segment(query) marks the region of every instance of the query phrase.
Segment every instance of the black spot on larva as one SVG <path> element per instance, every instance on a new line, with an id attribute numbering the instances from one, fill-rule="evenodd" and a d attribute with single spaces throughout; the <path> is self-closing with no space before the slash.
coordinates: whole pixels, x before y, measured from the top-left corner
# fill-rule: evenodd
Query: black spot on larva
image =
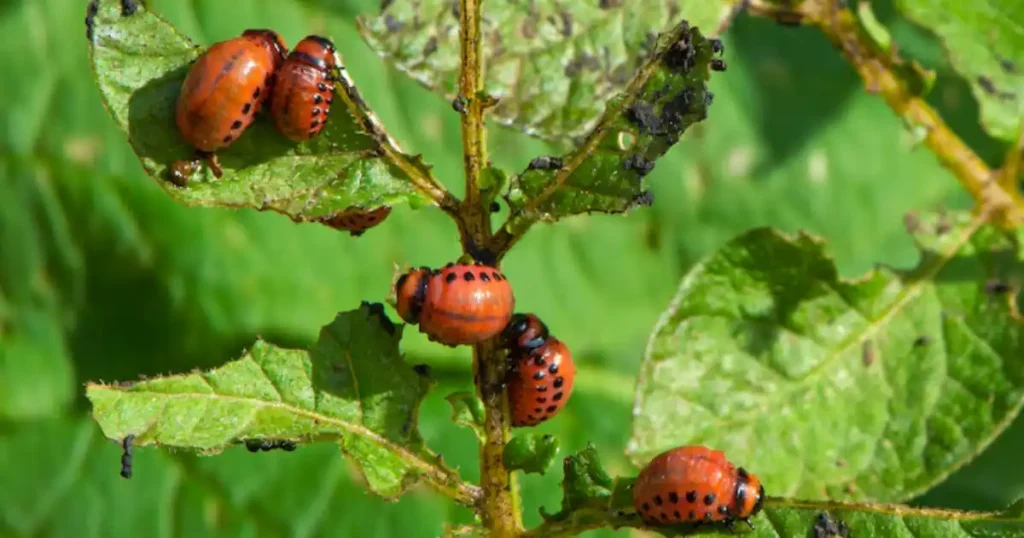
<path id="1" fill-rule="evenodd" d="M 557 374 L 559 370 L 559 365 L 556 363 L 552 363 L 549 367 L 549 372 L 553 374 Z"/>
<path id="2" fill-rule="evenodd" d="M 660 506 L 663 504 L 663 500 L 660 495 L 656 495 L 653 499 L 655 505 Z"/>
<path id="3" fill-rule="evenodd" d="M 564 163 L 562 158 L 551 156 L 542 156 L 534 159 L 527 165 L 527 170 L 556 170 L 562 168 Z"/>
<path id="4" fill-rule="evenodd" d="M 564 382 L 564 378 L 562 377 L 557 377 L 554 381 L 553 385 L 555 389 L 563 387 Z"/>
<path id="5" fill-rule="evenodd" d="M 529 421 L 533 421 L 537 419 L 536 418 L 534 415 L 528 413 L 527 418 Z"/>
<path id="6" fill-rule="evenodd" d="M 445 279 L 447 283 L 451 283 L 455 281 L 457 277 L 457 275 L 455 272 L 451 272 L 446 275 Z"/>
<path id="7" fill-rule="evenodd" d="M 485 272 L 481 272 L 479 275 L 480 280 L 483 282 L 489 282 L 491 279 L 489 275 Z"/>
<path id="8" fill-rule="evenodd" d="M 704 518 L 702 518 L 706 521 L 711 521 L 713 518 L 713 516 L 711 512 L 709 511 L 705 511 L 704 514 Z"/>
<path id="9" fill-rule="evenodd" d="M 538 357 L 534 357 L 534 364 L 537 366 L 543 366 L 545 365 L 545 361 L 543 357 L 541 356 L 536 356 Z"/>
<path id="10" fill-rule="evenodd" d="M 697 495 L 696 491 L 691 490 L 686 493 L 686 500 L 690 503 L 696 503 L 697 499 Z"/>
<path id="11" fill-rule="evenodd" d="M 98 12 L 99 5 L 97 0 L 92 0 L 87 7 L 87 13 L 85 18 L 86 34 L 88 40 L 92 41 L 94 37 L 95 27 L 95 18 Z"/>
<path id="12" fill-rule="evenodd" d="M 251 103 L 247 103 L 243 106 L 242 113 L 244 115 L 248 115 L 252 108 L 252 104 Z"/>
<path id="13" fill-rule="evenodd" d="M 650 504 L 645 502 L 646 503 L 643 503 L 642 507 L 641 507 L 643 511 L 649 511 L 651 507 L 650 508 Z"/>
<path id="14" fill-rule="evenodd" d="M 499 281 L 503 280 L 503 278 L 501 274 L 495 271 L 496 272 L 492 272 L 492 277 L 495 279 L 493 280 Z"/>
<path id="15" fill-rule="evenodd" d="M 233 139 L 232 135 L 228 134 L 230 135 L 226 135 L 222 140 L 222 142 L 226 144 L 230 143 Z"/>
<path id="16" fill-rule="evenodd" d="M 476 277 L 475 276 L 471 271 L 466 271 L 463 276 L 464 280 L 468 282 L 473 281 L 474 281 Z"/>
<path id="17" fill-rule="evenodd" d="M 986 282 L 985 287 L 985 291 L 992 294 L 1004 294 L 1010 292 L 1012 288 L 1008 283 L 995 279 L 993 279 Z"/>
<path id="18" fill-rule="evenodd" d="M 534 412 L 539 414 L 543 413 L 543 409 L 538 407 L 534 409 Z"/>
<path id="19" fill-rule="evenodd" d="M 324 108 L 323 111 L 323 115 L 325 116 L 329 116 L 331 111 L 331 109 L 329 108 Z"/>
<path id="20" fill-rule="evenodd" d="M 322 82 L 320 82 L 317 87 L 318 91 L 323 92 L 327 92 L 328 88 L 326 84 Z"/>
<path id="21" fill-rule="evenodd" d="M 695 511 L 691 510 L 688 514 L 688 519 L 690 520 L 694 520 L 696 517 Z"/>
<path id="22" fill-rule="evenodd" d="M 261 91 L 261 87 L 256 87 L 253 93 L 253 97 L 254 99 L 258 99 L 260 97 Z"/>
<path id="23" fill-rule="evenodd" d="M 914 347 L 922 347 L 926 346 L 930 344 L 930 338 L 924 335 L 920 335 L 913 343 Z"/>
<path id="24" fill-rule="evenodd" d="M 552 406 L 548 406 L 546 410 L 549 413 L 553 413 L 558 410 L 558 406 L 554 405 L 550 405 Z"/>
<path id="25" fill-rule="evenodd" d="M 536 402 L 542 404 L 547 403 L 547 398 L 541 397 L 540 398 L 536 398 Z"/>
<path id="26" fill-rule="evenodd" d="M 450 262 L 445 265 L 446 270 L 448 268 L 454 267 L 455 263 L 454 262 Z"/>
<path id="27" fill-rule="evenodd" d="M 233 130 L 237 130 L 241 128 L 242 126 L 242 122 L 243 121 L 237 120 L 232 123 L 231 128 Z"/>
<path id="28" fill-rule="evenodd" d="M 138 0 L 121 0 L 121 12 L 122 16 L 130 16 L 135 14 L 140 6 Z"/>
<path id="29" fill-rule="evenodd" d="M 536 385 L 533 389 L 537 392 L 545 392 L 549 389 L 547 385 Z"/>
<path id="30" fill-rule="evenodd" d="M 321 113 L 321 109 L 316 107 L 314 107 L 311 112 L 311 115 L 315 117 L 320 115 Z"/>
<path id="31" fill-rule="evenodd" d="M 314 104 L 321 104 L 323 100 L 323 98 L 321 94 L 314 94 L 313 100 Z"/>
<path id="32" fill-rule="evenodd" d="M 543 379 L 545 375 L 544 371 L 539 371 L 534 374 L 533 378 L 537 380 Z M 557 379 L 556 382 L 557 384 Z"/>
<path id="33" fill-rule="evenodd" d="M 668 522 L 669 520 L 669 519 L 668 515 L 664 512 L 663 511 L 660 515 L 660 517 L 664 522 Z"/>
<path id="34" fill-rule="evenodd" d="M 623 166 L 626 170 L 635 170 L 639 177 L 643 177 L 650 173 L 654 169 L 655 165 L 654 162 L 644 157 L 641 153 L 638 152 L 633 154 L 624 161 Z"/>
<path id="35" fill-rule="evenodd" d="M 682 518 L 681 514 L 677 509 L 673 514 L 676 520 L 681 520 Z"/>
<path id="36" fill-rule="evenodd" d="M 703 500 L 705 505 L 709 506 L 714 504 L 716 497 L 714 493 L 710 493 L 706 494 Z"/>
<path id="37" fill-rule="evenodd" d="M 562 392 L 558 392 L 556 393 L 555 393 L 552 399 L 554 401 L 559 401 L 562 399 L 563 395 L 563 393 Z"/>
<path id="38" fill-rule="evenodd" d="M 331 105 L 333 102 L 333 98 L 329 97 L 325 101 L 327 105 Z"/>
<path id="39" fill-rule="evenodd" d="M 313 120 L 311 123 L 310 128 L 313 129 L 314 129 L 320 126 L 320 120 Z"/>
<path id="40" fill-rule="evenodd" d="M 679 500 L 679 495 L 675 492 L 670 492 L 668 496 L 670 502 L 675 503 L 673 504 L 678 504 Z"/>
<path id="41" fill-rule="evenodd" d="M 728 515 L 729 513 L 729 509 L 727 505 L 719 505 L 718 508 L 718 512 L 722 515 Z"/>

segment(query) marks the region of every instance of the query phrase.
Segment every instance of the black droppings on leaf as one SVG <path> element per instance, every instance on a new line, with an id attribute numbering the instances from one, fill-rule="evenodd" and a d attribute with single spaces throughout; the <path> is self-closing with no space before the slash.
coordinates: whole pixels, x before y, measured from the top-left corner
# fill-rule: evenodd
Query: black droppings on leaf
<path id="1" fill-rule="evenodd" d="M 98 12 L 99 5 L 97 0 L 91 0 L 87 7 L 87 13 L 85 18 L 86 34 L 88 40 L 93 42 L 95 29 L 95 18 Z"/>
<path id="2" fill-rule="evenodd" d="M 135 14 L 138 10 L 141 4 L 141 0 L 121 0 L 122 16 L 131 16 Z"/>
<path id="3" fill-rule="evenodd" d="M 129 433 L 122 441 L 122 451 L 120 476 L 126 479 L 130 479 L 132 476 L 133 468 L 133 444 L 135 436 Z"/>
<path id="4" fill-rule="evenodd" d="M 534 159 L 528 164 L 527 170 L 556 170 L 562 168 L 563 164 L 563 160 L 559 157 L 553 156 L 542 156 Z"/>
<path id="5" fill-rule="evenodd" d="M 491 213 L 495 213 L 500 211 L 500 204 L 496 201 L 492 201 L 490 204 L 489 208 Z"/>
<path id="6" fill-rule="evenodd" d="M 814 538 L 849 538 L 849 530 L 844 522 L 840 520 L 832 518 L 828 512 L 821 512 L 817 518 L 812 529 Z"/>
<path id="7" fill-rule="evenodd" d="M 392 15 L 388 12 L 384 17 L 384 22 L 386 29 L 390 32 L 396 32 L 402 29 L 405 25 L 404 23 L 398 20 Z"/>
<path id="8" fill-rule="evenodd" d="M 710 69 L 714 71 L 723 72 L 727 70 L 727 66 L 726 62 L 722 59 L 718 58 L 713 58 L 710 62 Z"/>
<path id="9" fill-rule="evenodd" d="M 991 95 L 996 95 L 999 91 L 992 80 L 985 76 L 978 76 L 977 81 L 980 87 L 987 93 Z"/>
<path id="10" fill-rule="evenodd" d="M 985 291 L 991 294 L 998 294 L 1000 295 L 1008 293 L 1012 290 L 1011 286 L 1007 283 L 997 279 L 992 279 L 987 281 L 985 285 Z"/>
<path id="11" fill-rule="evenodd" d="M 652 192 L 648 191 L 644 191 L 632 199 L 632 204 L 636 206 L 651 206 L 654 201 L 654 196 Z"/>
<path id="12" fill-rule="evenodd" d="M 370 303 L 364 300 L 360 305 L 367 308 L 370 315 L 376 317 L 382 328 L 390 335 L 394 335 L 396 328 L 394 324 L 386 314 L 383 304 L 379 303 Z"/>
<path id="13" fill-rule="evenodd" d="M 642 154 L 638 152 L 632 154 L 624 161 L 623 165 L 626 170 L 632 170 L 636 172 L 640 178 L 642 178 L 651 172 L 655 168 L 655 163 L 642 155 Z"/>
<path id="14" fill-rule="evenodd" d="M 428 40 L 424 46 L 422 54 L 425 59 L 430 56 L 438 50 L 438 42 L 437 37 L 431 36 Z"/>
<path id="15" fill-rule="evenodd" d="M 691 37 L 689 33 L 684 33 L 681 39 L 672 45 L 662 59 L 662 63 L 668 68 L 672 70 L 686 72 L 690 71 L 694 66 L 696 62 L 696 49 L 692 46 Z"/>
<path id="16" fill-rule="evenodd" d="M 719 39 L 712 39 L 709 40 L 713 53 L 720 54 L 724 53 L 724 46 L 723 42 Z"/>
<path id="17" fill-rule="evenodd" d="M 1009 74 L 1014 74 L 1018 71 L 1018 67 L 1016 63 L 1009 59 L 996 55 L 1001 68 L 1003 71 Z"/>
<path id="18" fill-rule="evenodd" d="M 641 134 L 652 134 L 661 130 L 660 121 L 655 112 L 654 106 L 648 102 L 638 100 L 630 105 L 626 112 L 626 116 L 627 120 L 638 128 Z"/>
<path id="19" fill-rule="evenodd" d="M 924 335 L 920 335 L 913 343 L 914 347 L 923 347 L 929 345 L 931 341 L 929 337 Z"/>
<path id="20" fill-rule="evenodd" d="M 425 364 L 419 364 L 414 366 L 413 365 L 413 370 L 420 376 L 429 378 L 431 374 L 431 369 L 429 365 Z"/>
<path id="21" fill-rule="evenodd" d="M 461 95 L 452 100 L 452 108 L 457 112 L 461 114 L 466 112 L 466 99 Z"/>

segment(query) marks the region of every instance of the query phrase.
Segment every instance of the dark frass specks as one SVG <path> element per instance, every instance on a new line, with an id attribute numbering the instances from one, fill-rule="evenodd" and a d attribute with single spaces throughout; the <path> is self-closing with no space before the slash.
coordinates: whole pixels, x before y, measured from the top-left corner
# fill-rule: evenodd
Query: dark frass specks
<path id="1" fill-rule="evenodd" d="M 133 472 L 133 443 L 136 436 L 129 434 L 123 439 L 121 444 L 122 446 L 121 467 L 120 476 L 126 479 L 131 479 Z"/>
<path id="2" fill-rule="evenodd" d="M 244 441 L 245 446 L 250 452 L 255 453 L 261 451 L 265 452 L 277 449 L 290 452 L 295 450 L 297 446 L 295 442 L 288 440 L 258 439 L 250 439 Z"/>
<path id="3" fill-rule="evenodd" d="M 85 19 L 86 33 L 87 38 L 89 41 L 93 41 L 95 32 L 95 18 L 98 13 L 99 5 L 98 0 L 92 0 L 88 5 Z"/>
<path id="4" fill-rule="evenodd" d="M 140 8 L 141 2 L 140 0 L 121 0 L 121 6 L 122 16 L 126 16 L 125 17 L 134 15 L 138 10 Z"/>
<path id="5" fill-rule="evenodd" d="M 528 165 L 527 170 L 556 170 L 563 167 L 563 159 L 555 156 L 541 156 L 532 160 Z"/>

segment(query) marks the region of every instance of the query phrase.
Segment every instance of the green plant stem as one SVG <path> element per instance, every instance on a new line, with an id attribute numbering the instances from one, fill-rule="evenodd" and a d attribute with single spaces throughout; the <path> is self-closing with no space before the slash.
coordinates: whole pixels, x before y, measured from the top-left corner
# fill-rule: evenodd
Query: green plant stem
<path id="1" fill-rule="evenodd" d="M 475 379 L 479 394 L 485 408 L 485 418 L 483 426 L 485 439 L 480 448 L 481 484 L 483 495 L 479 509 L 484 524 L 495 538 L 514 538 L 520 536 L 523 528 L 517 484 L 503 462 L 503 452 L 509 433 L 507 402 L 504 385 L 505 368 L 503 355 L 494 340 L 474 346 L 474 361 Z"/>
<path id="2" fill-rule="evenodd" d="M 459 0 L 460 50 L 459 106 L 461 119 L 466 192 L 457 217 L 465 255 L 478 257 L 492 236 L 490 211 L 481 201 L 480 180 L 486 157 L 486 136 L 483 119 L 486 108 L 492 104 L 482 89 L 483 73 L 481 47 L 481 0 Z M 483 495 L 478 506 L 478 513 L 493 538 L 517 538 L 523 529 L 516 483 L 501 459 L 509 434 L 509 423 L 504 381 L 504 354 L 494 339 L 474 346 L 474 371 L 477 390 L 485 409 L 484 440 L 480 448 L 480 470 Z"/>
<path id="3" fill-rule="evenodd" d="M 483 117 L 490 102 L 483 90 L 483 74 L 480 21 L 482 0 L 459 0 L 460 38 L 460 62 L 459 93 L 465 177 L 465 196 L 460 208 L 463 242 L 473 241 L 472 249 L 477 251 L 491 238 L 490 211 L 481 203 L 480 178 L 486 159 L 486 136 Z"/>
<path id="4" fill-rule="evenodd" d="M 858 22 L 856 15 L 845 3 L 834 0 L 807 0 L 789 5 L 777 4 L 767 0 L 750 0 L 749 5 L 750 13 L 790 23 L 798 22 L 815 26 L 824 33 L 863 78 L 867 91 L 881 95 L 893 111 L 911 125 L 923 127 L 926 133 L 924 143 L 947 169 L 951 171 L 975 200 L 980 211 L 989 213 L 995 222 L 1008 228 L 1024 224 L 1024 197 L 1017 188 L 1009 189 L 998 180 L 999 174 L 988 166 L 946 123 L 938 112 L 921 96 L 911 90 L 912 86 L 900 76 L 898 66 L 904 62 L 894 50 L 884 51 L 875 43 Z"/>

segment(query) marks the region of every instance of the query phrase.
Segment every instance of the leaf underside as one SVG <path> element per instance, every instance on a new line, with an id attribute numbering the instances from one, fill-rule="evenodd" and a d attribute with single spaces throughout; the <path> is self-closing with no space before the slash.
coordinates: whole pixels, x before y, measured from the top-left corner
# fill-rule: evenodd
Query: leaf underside
<path id="1" fill-rule="evenodd" d="M 417 428 L 419 406 L 431 383 L 405 363 L 398 349 L 402 329 L 391 324 L 377 305 L 365 305 L 358 310 L 340 313 L 334 322 L 322 329 L 319 341 L 309 350 L 283 349 L 259 340 L 239 359 L 214 370 L 121 384 L 89 384 L 86 394 L 93 406 L 93 415 L 108 438 L 117 440 L 133 434 L 135 446 L 153 445 L 189 449 L 211 455 L 244 440 L 285 440 L 301 443 L 333 440 L 360 466 L 372 490 L 386 497 L 396 497 L 422 474 L 446 475 L 436 463 L 436 456 L 426 448 Z"/>
<path id="2" fill-rule="evenodd" d="M 966 78 L 980 104 L 982 125 L 991 136 L 1008 141 L 1016 140 L 1024 119 L 1024 52 L 1024 30 L 1020 24 L 1024 19 L 1024 4 L 1016 0 L 973 0 L 969 2 L 950 2 L 938 0 L 897 0 L 896 6 L 912 20 L 934 32 L 942 41 L 951 66 Z"/>
<path id="3" fill-rule="evenodd" d="M 107 109 L 126 136 L 146 171 L 176 199 L 187 204 L 253 208 L 281 212 L 297 220 L 325 218 L 353 207 L 369 209 L 406 201 L 420 206 L 428 200 L 416 190 L 400 168 L 387 159 L 385 149 L 398 147 L 386 134 L 347 76 L 335 84 L 335 96 L 330 118 L 321 134 L 306 142 L 293 143 L 277 132 L 265 109 L 233 145 L 217 153 L 225 174 L 219 180 L 204 166 L 183 188 L 168 182 L 167 171 L 172 162 L 191 158 L 195 152 L 179 133 L 174 118 L 177 97 L 191 63 L 203 50 L 167 22 L 140 4 L 132 14 L 124 14 L 119 0 L 96 0 L 90 43 L 90 55 L 94 74 Z M 409 165 L 427 169 L 418 159 L 408 158 Z"/>
<path id="4" fill-rule="evenodd" d="M 650 0 L 608 0 L 568 3 L 545 0 L 526 2 L 493 2 L 486 4 L 481 23 L 486 91 L 500 100 L 489 115 L 494 121 L 543 138 L 574 138 L 591 130 L 604 109 L 604 104 L 624 88 L 645 58 L 636 51 L 652 51 L 656 35 L 685 19 L 709 35 L 730 15 L 734 2 L 726 0 L 702 0 L 698 2 Z M 450 99 L 456 98 L 459 67 L 459 15 L 450 0 L 425 0 L 388 2 L 379 17 L 360 20 L 361 33 L 370 46 L 408 76 Z"/>
<path id="5" fill-rule="evenodd" d="M 822 240 L 805 235 L 790 238 L 768 229 L 755 229 L 730 242 L 695 267 L 682 281 L 678 293 L 652 333 L 640 372 L 634 412 L 635 423 L 627 454 L 640 466 L 665 449 L 688 444 L 705 444 L 724 451 L 731 460 L 761 476 L 769 495 L 822 499 L 903 500 L 927 489 L 977 454 L 1017 416 L 1024 394 L 1024 326 L 1016 296 L 1021 287 L 1024 264 L 1020 245 L 1023 235 L 1004 234 L 963 214 L 907 219 L 923 256 L 919 266 L 908 272 L 882 267 L 855 281 L 841 280 Z"/>

